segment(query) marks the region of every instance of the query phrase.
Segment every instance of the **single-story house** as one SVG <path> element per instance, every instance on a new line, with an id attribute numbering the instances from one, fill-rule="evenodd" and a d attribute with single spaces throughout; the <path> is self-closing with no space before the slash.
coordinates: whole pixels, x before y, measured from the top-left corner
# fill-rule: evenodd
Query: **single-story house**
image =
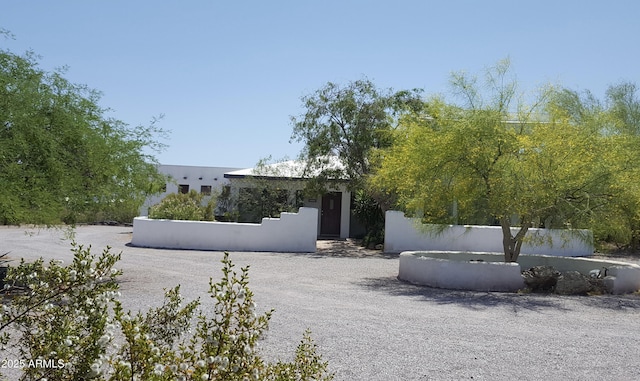
<path id="1" fill-rule="evenodd" d="M 199 166 L 167 165 L 162 164 L 157 167 L 159 172 L 169 177 L 170 181 L 166 184 L 162 193 L 148 197 L 140 211 L 140 216 L 147 216 L 151 206 L 157 204 L 169 194 L 176 193 L 188 193 L 192 190 L 202 193 L 206 196 L 214 194 L 221 193 L 225 186 L 229 186 L 229 180 L 224 177 L 224 173 L 240 169 L 236 167 L 211 167 Z"/>
<path id="2" fill-rule="evenodd" d="M 328 192 L 311 196 L 304 195 L 303 191 L 307 181 L 316 175 L 306 173 L 305 163 L 297 160 L 290 160 L 272 164 L 262 165 L 257 167 L 227 172 L 223 176 L 230 181 L 230 189 L 232 196 L 238 196 L 243 189 L 260 187 L 267 184 L 272 188 L 277 188 L 287 195 L 291 203 L 298 207 L 312 207 L 318 209 L 318 237 L 348 238 L 364 234 L 363 227 L 352 217 L 352 195 L 347 186 L 347 181 L 340 179 L 334 179 L 328 180 L 329 186 Z M 334 159 L 328 163 L 329 168 L 337 169 L 341 168 L 341 163 Z"/>
<path id="3" fill-rule="evenodd" d="M 218 208 L 221 214 L 231 208 L 242 208 L 242 205 L 224 205 L 223 198 L 242 201 L 240 195 L 248 190 L 267 186 L 280 192 L 295 208 L 304 206 L 318 209 L 318 237 L 337 238 L 358 237 L 364 234 L 363 228 L 352 215 L 352 195 L 345 180 L 335 179 L 329 180 L 330 188 L 327 193 L 310 196 L 303 193 L 306 183 L 314 174 L 306 174 L 304 162 L 292 160 L 272 164 L 262 165 L 252 168 L 214 167 L 169 165 L 160 165 L 158 168 L 161 173 L 169 176 L 172 181 L 168 182 L 163 193 L 148 198 L 140 212 L 140 216 L 146 216 L 150 207 L 158 203 L 170 193 L 187 193 L 191 190 L 195 190 L 206 195 L 215 194 L 219 196 Z M 334 160 L 329 164 L 338 168 L 341 164 Z"/>

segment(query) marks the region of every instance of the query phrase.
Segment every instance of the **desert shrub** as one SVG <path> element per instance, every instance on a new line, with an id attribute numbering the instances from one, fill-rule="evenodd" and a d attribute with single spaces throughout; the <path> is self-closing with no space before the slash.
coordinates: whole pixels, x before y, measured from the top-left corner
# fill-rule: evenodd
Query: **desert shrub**
<path id="1" fill-rule="evenodd" d="M 363 239 L 363 244 L 365 247 L 371 245 L 376 245 L 384 242 L 384 214 L 378 202 L 365 191 L 363 190 L 357 190 L 354 192 L 353 203 L 353 214 L 363 225 L 365 229 L 365 235 Z"/>
<path id="2" fill-rule="evenodd" d="M 151 207 L 148 218 L 157 219 L 185 220 L 206 221 L 210 221 L 214 220 L 215 198 L 211 198 L 206 204 L 203 204 L 203 194 L 193 190 L 185 194 L 179 193 L 169 194 L 158 204 Z"/>
<path id="3" fill-rule="evenodd" d="M 213 300 L 213 315 L 206 315 L 199 299 L 184 305 L 179 286 L 166 291 L 163 304 L 144 313 L 125 311 L 119 300 L 117 277 L 122 273 L 113 267 L 121 256 L 110 253 L 108 248 L 97 258 L 86 248 L 73 244 L 74 260 L 68 267 L 57 261 L 25 263 L 9 270 L 5 287 L 0 322 L 0 336 L 3 358 L 30 359 L 21 364 L 23 380 L 296 380 L 330 380 L 334 376 L 327 373 L 328 364 L 321 359 L 308 331 L 304 334 L 292 362 L 266 363 L 257 351 L 258 341 L 266 330 L 273 310 L 261 314 L 257 312 L 252 293 L 248 286 L 248 266 L 236 272 L 227 252 L 223 258 L 222 278 L 217 283 L 210 279 L 208 292 Z"/>
<path id="4" fill-rule="evenodd" d="M 46 265 L 42 259 L 31 263 L 21 262 L 17 268 L 9 268 L 4 287 L 3 312 L 0 321 L 0 340 L 4 348 L 12 348 L 3 358 L 24 359 L 29 362 L 38 359 L 54 362 L 46 366 L 25 363 L 23 379 L 74 380 L 85 379 L 91 372 L 91 365 L 104 356 L 107 344 L 111 339 L 115 329 L 109 317 L 109 305 L 117 294 L 118 286 L 114 279 L 121 273 L 113 267 L 121 255 L 112 255 L 107 248 L 97 259 L 87 248 L 73 244 L 74 262 L 65 267 L 60 262 L 52 261 Z"/>

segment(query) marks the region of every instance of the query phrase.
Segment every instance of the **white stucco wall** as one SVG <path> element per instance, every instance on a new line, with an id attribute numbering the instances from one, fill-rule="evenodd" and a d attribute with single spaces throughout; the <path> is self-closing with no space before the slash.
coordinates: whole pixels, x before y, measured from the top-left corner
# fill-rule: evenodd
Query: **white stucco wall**
<path id="1" fill-rule="evenodd" d="M 349 237 L 351 218 L 350 219 L 351 199 L 351 192 L 347 190 L 346 185 L 341 184 L 331 191 L 341 192 L 341 208 L 340 231 L 339 238 L 344 239 Z M 314 207 L 321 211 L 322 205 L 322 195 L 320 194 L 313 198 L 304 200 L 304 207 Z M 317 235 L 321 236 L 321 214 L 318 212 Z"/>
<path id="2" fill-rule="evenodd" d="M 416 284 L 440 288 L 485 291 L 516 291 L 525 287 L 520 265 L 516 263 L 492 262 L 475 262 L 459 260 L 452 260 L 430 256 L 426 253 L 422 256 L 420 252 L 402 252 L 399 259 L 399 274 L 397 278 Z"/>
<path id="3" fill-rule="evenodd" d="M 173 165 L 158 165 L 158 172 L 171 177 L 171 181 L 166 184 L 166 191 L 160 194 L 149 197 L 143 205 L 140 211 L 140 216 L 147 216 L 149 208 L 158 203 L 169 194 L 178 193 L 178 185 L 183 184 L 189 186 L 189 190 L 201 191 L 201 186 L 211 186 L 212 192 L 220 192 L 223 186 L 229 184 L 229 180 L 223 176 L 225 173 L 239 169 L 232 167 L 215 167 L 195 166 Z"/>
<path id="4" fill-rule="evenodd" d="M 341 186 L 341 213 L 340 234 L 340 238 L 348 238 L 350 230 L 350 218 L 351 196 L 351 192 L 347 190 L 345 186 Z"/>
<path id="5" fill-rule="evenodd" d="M 402 212 L 394 211 L 386 211 L 384 252 L 396 253 L 406 251 L 422 250 L 431 251 L 454 251 L 503 252 L 502 239 L 502 232 L 500 226 L 451 226 L 440 230 L 436 226 L 422 225 L 418 219 L 406 218 Z M 592 235 L 589 230 L 529 229 L 521 250 L 521 254 L 538 254 L 556 256 L 584 256 L 591 255 L 594 251 Z M 514 234 L 518 231 L 514 229 Z"/>
<path id="6" fill-rule="evenodd" d="M 526 269 L 536 266 L 551 266 L 560 272 L 577 271 L 589 277 L 591 270 L 606 270 L 605 285 L 608 291 L 615 294 L 634 292 L 640 289 L 640 265 L 615 261 L 595 259 L 537 255 L 521 255 L 517 263 L 504 263 L 502 254 L 474 252 L 405 251 L 400 254 L 398 278 L 416 284 L 449 289 L 459 289 L 483 291 L 516 291 L 525 287 L 524 279 L 521 275 L 522 269 Z"/>
<path id="7" fill-rule="evenodd" d="M 316 248 L 317 217 L 318 209 L 301 207 L 297 213 L 282 213 L 280 218 L 264 218 L 260 224 L 191 221 L 154 220 L 143 217 L 134 218 L 132 245 L 137 246 L 159 248 L 208 250 L 219 251 L 262 251 L 285 252 L 315 252 Z"/>

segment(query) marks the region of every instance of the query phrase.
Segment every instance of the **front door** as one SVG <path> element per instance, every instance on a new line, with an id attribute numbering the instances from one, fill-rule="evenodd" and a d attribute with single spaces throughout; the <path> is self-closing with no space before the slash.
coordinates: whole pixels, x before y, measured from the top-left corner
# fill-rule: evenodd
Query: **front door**
<path id="1" fill-rule="evenodd" d="M 341 208 L 341 202 L 342 196 L 341 192 L 331 192 L 326 194 L 322 198 L 321 212 L 320 233 L 321 235 L 334 236 L 340 236 Z"/>

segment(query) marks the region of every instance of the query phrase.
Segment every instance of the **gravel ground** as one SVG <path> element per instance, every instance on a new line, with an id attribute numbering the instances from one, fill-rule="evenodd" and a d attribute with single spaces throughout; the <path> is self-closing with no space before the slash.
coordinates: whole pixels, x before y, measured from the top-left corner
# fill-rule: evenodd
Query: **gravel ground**
<path id="1" fill-rule="evenodd" d="M 238 267 L 250 264 L 250 285 L 260 309 L 275 309 L 267 336 L 261 345 L 265 358 L 289 360 L 305 329 L 310 328 L 321 353 L 339 380 L 640 380 L 640 295 L 582 297 L 570 297 L 440 290 L 397 281 L 398 256 L 353 247 L 344 242 L 319 241 L 319 253 L 311 254 L 235 252 L 230 257 Z M 77 229 L 76 240 L 99 251 L 109 244 L 117 252 L 122 251 L 122 259 L 118 266 L 124 271 L 121 285 L 122 299 L 126 306 L 133 309 L 159 305 L 164 289 L 182 284 L 182 293 L 189 300 L 206 294 L 209 278 L 219 278 L 221 252 L 158 250 L 127 246 L 131 239 L 132 227 L 82 226 Z M 0 252 L 10 251 L 10 257 L 33 259 L 39 257 L 71 260 L 69 241 L 64 239 L 64 231 L 1 227 L 0 232 Z"/>

